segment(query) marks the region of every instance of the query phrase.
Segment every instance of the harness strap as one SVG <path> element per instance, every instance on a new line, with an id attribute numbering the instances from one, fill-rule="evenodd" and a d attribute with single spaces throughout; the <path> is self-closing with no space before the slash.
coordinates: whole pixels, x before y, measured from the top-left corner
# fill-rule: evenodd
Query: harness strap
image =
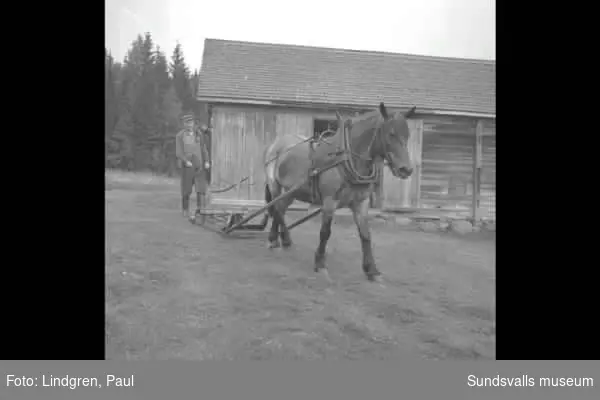
<path id="1" fill-rule="evenodd" d="M 320 191 L 319 187 L 320 179 L 320 173 L 322 172 L 315 168 L 315 159 L 314 157 L 315 147 L 321 139 L 321 135 L 316 139 L 312 138 L 310 142 L 310 150 L 311 168 L 309 172 L 308 182 L 313 200 L 316 204 L 320 204 L 322 200 Z"/>
<path id="2" fill-rule="evenodd" d="M 337 167 L 344 162 L 342 160 L 337 160 L 332 163 L 324 167 L 318 168 L 312 168 L 309 174 L 308 182 L 311 187 L 311 191 L 313 198 L 317 203 L 321 203 L 322 199 L 322 196 L 319 189 L 320 175 L 324 172 L 330 169 Z"/>
<path id="3" fill-rule="evenodd" d="M 319 187 L 321 173 L 327 170 L 341 165 L 341 171 L 349 180 L 351 185 L 367 185 L 376 183 L 380 180 L 381 170 L 373 162 L 369 175 L 363 175 L 359 173 L 354 164 L 353 156 L 359 158 L 365 158 L 364 156 L 354 153 L 351 147 L 349 124 L 348 119 L 337 129 L 341 130 L 343 142 L 343 147 L 328 155 L 335 157 L 343 156 L 340 159 L 323 168 L 315 168 L 314 147 L 316 142 L 324 142 L 330 144 L 326 139 L 321 136 L 317 139 L 312 139 L 310 146 L 311 170 L 308 181 L 313 199 L 316 203 L 320 204 L 322 200 L 322 196 Z M 372 138 L 368 148 L 368 158 L 370 155 L 371 149 L 379 133 L 380 127 L 376 127 Z"/>
<path id="4" fill-rule="evenodd" d="M 326 130 L 320 134 L 318 138 L 313 138 L 310 142 L 310 148 L 311 168 L 309 172 L 308 182 L 311 193 L 311 197 L 316 204 L 322 204 L 322 195 L 319 187 L 320 183 L 320 174 L 339 165 L 342 161 L 336 161 L 331 164 L 324 167 L 318 168 L 315 167 L 315 160 L 314 156 L 315 146 L 319 143 L 323 142 L 324 143 L 331 144 L 324 138 L 325 134 L 334 131 Z M 338 151 L 333 154 L 335 158 L 339 155 L 343 154 L 343 152 Z"/>
<path id="5" fill-rule="evenodd" d="M 343 130 L 343 143 L 345 152 L 350 156 L 345 157 L 343 165 L 344 171 L 349 178 L 351 184 L 359 185 L 363 185 L 375 183 L 380 179 L 380 169 L 376 167 L 374 163 L 372 165 L 370 175 L 361 175 L 356 168 L 353 159 L 353 155 L 363 159 L 363 157 L 354 153 L 351 148 L 350 139 L 350 134 L 347 123 L 344 123 Z M 374 132 L 371 142 L 368 148 L 369 153 L 374 142 L 379 132 L 380 127 L 376 127 L 376 132 Z"/>

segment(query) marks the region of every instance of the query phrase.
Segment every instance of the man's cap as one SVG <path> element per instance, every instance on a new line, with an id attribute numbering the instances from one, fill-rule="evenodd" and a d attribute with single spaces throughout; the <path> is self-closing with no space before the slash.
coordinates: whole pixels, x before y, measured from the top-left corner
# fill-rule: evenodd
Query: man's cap
<path id="1" fill-rule="evenodd" d="M 193 114 L 187 113 L 182 115 L 181 120 L 184 123 L 191 122 L 195 119 L 194 118 Z"/>

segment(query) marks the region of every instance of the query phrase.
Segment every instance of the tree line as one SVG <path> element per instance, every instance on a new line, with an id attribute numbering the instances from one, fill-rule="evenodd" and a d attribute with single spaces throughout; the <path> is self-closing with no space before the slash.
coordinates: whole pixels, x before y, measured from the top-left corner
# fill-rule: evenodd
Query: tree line
<path id="1" fill-rule="evenodd" d="M 198 84 L 198 70 L 191 73 L 185 61 L 181 45 L 177 44 L 169 60 L 159 46 L 154 43 L 150 33 L 145 33 L 134 40 L 122 62 L 116 61 L 108 49 L 105 49 L 105 139 L 106 168 L 141 171 L 148 170 L 158 173 L 173 175 L 176 169 L 175 148 L 175 136 L 181 127 L 179 116 L 184 112 L 195 112 L 196 107 L 195 95 Z"/>

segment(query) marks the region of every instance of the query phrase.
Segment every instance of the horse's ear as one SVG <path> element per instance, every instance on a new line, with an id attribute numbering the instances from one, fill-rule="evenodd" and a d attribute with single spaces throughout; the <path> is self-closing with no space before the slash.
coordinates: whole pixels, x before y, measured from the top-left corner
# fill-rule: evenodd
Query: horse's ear
<path id="1" fill-rule="evenodd" d="M 379 106 L 379 110 L 381 114 L 384 119 L 384 120 L 388 120 L 389 116 L 386 108 L 383 102 L 381 102 Z"/>
<path id="2" fill-rule="evenodd" d="M 338 112 L 340 111 L 336 111 L 336 113 L 335 111 L 336 117 L 338 121 L 342 121 L 342 117 L 340 113 Z"/>
<path id="3" fill-rule="evenodd" d="M 416 106 L 414 106 L 408 110 L 404 115 L 405 118 L 409 118 L 414 115 L 416 108 Z"/>

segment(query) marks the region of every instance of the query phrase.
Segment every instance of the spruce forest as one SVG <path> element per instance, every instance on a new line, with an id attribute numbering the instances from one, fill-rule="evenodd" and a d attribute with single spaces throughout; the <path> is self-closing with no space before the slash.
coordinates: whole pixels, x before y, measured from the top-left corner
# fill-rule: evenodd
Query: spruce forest
<path id="1" fill-rule="evenodd" d="M 198 83 L 198 71 L 191 72 L 185 62 L 182 46 L 178 44 L 169 58 L 154 42 L 150 33 L 141 34 L 133 41 L 122 62 L 115 60 L 108 49 L 105 49 L 105 139 L 106 167 L 110 168 L 133 171 L 148 171 L 172 176 L 176 170 L 175 147 L 174 138 L 181 126 L 179 119 L 182 112 L 195 112 L 197 107 L 194 97 Z"/>

